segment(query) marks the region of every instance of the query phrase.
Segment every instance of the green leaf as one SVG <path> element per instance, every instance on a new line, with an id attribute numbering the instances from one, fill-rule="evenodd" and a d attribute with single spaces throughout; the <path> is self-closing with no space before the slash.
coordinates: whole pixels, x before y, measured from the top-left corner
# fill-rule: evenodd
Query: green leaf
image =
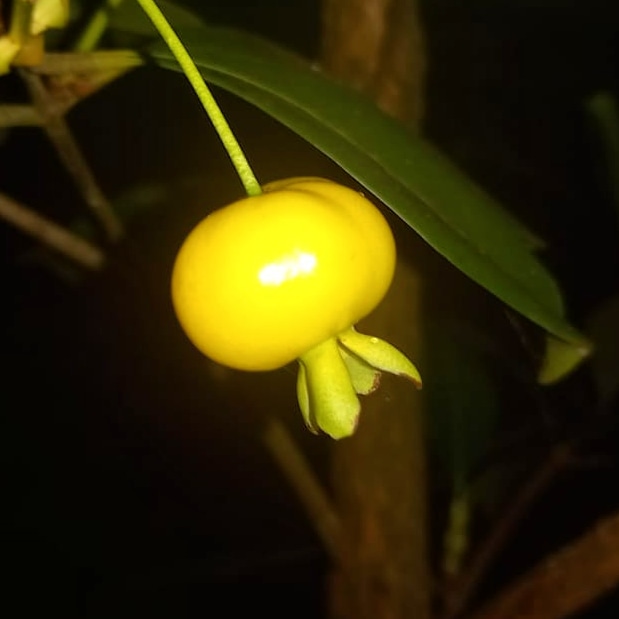
<path id="1" fill-rule="evenodd" d="M 453 495 L 460 496 L 467 490 L 473 473 L 486 456 L 500 417 L 500 405 L 496 384 L 489 370 L 493 361 L 476 348 L 471 337 L 467 335 L 466 323 L 434 323 L 429 321 L 426 331 L 426 367 L 424 374 L 426 388 L 427 416 L 425 420 L 432 449 L 451 482 Z"/>
<path id="2" fill-rule="evenodd" d="M 320 70 L 258 37 L 226 29 L 205 27 L 197 30 L 178 28 L 178 33 L 206 79 L 242 97 L 277 119 L 325 153 L 387 205 L 439 252 L 466 274 L 510 306 L 560 339 L 581 348 L 587 341 L 563 318 L 563 306 L 557 284 L 533 254 L 534 237 L 512 219 L 488 196 L 427 143 L 381 112 L 367 99 L 322 74 Z M 150 51 L 152 58 L 162 66 L 178 70 L 178 66 L 165 45 L 157 44 Z"/>
<path id="3" fill-rule="evenodd" d="M 602 405 L 607 406 L 619 393 L 619 292 L 609 298 L 597 308 L 587 320 L 587 332 L 594 343 L 596 353 L 591 362 L 592 376 L 597 388 L 599 398 Z"/>
<path id="4" fill-rule="evenodd" d="M 615 97 L 610 92 L 602 91 L 590 97 L 585 103 L 585 109 L 591 125 L 596 133 L 594 146 L 599 152 L 603 177 L 604 188 L 612 200 L 619 225 L 619 106 Z"/>
<path id="5" fill-rule="evenodd" d="M 582 347 L 566 342 L 551 335 L 547 335 L 546 340 L 546 347 L 544 359 L 538 373 L 538 383 L 545 385 L 549 385 L 555 383 L 563 378 L 579 365 L 590 354 L 592 346 L 588 343 L 582 345 Z"/>

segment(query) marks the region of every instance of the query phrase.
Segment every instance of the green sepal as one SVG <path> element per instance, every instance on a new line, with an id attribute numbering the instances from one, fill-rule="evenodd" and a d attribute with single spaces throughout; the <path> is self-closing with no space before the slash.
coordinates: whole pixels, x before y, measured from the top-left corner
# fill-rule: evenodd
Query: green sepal
<path id="1" fill-rule="evenodd" d="M 421 376 L 412 362 L 402 353 L 392 345 L 378 338 L 362 334 L 351 328 L 339 334 L 338 339 L 341 345 L 373 368 L 407 378 L 413 382 L 417 388 L 421 388 L 422 384 Z"/>
<path id="2" fill-rule="evenodd" d="M 305 423 L 311 433 L 318 434 L 319 430 L 311 413 L 309 399 L 307 380 L 305 368 L 304 364 L 299 361 L 299 367 L 297 377 L 297 396 L 300 409 Z"/>
<path id="3" fill-rule="evenodd" d="M 367 395 L 374 392 L 380 385 L 381 372 L 364 361 L 340 345 L 339 350 L 347 369 L 356 393 L 360 395 Z"/>
<path id="4" fill-rule="evenodd" d="M 304 376 L 297 382 L 299 402 L 306 423 L 310 429 L 317 427 L 336 440 L 352 435 L 356 429 L 361 407 L 346 366 L 341 355 L 335 338 L 330 338 L 303 354 L 300 358 L 301 370 Z"/>

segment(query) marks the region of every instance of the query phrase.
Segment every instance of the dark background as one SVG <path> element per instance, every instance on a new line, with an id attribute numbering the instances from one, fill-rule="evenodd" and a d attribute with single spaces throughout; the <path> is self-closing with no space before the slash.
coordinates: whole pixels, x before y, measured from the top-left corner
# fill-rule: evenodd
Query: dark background
<path id="1" fill-rule="evenodd" d="M 0 340 L 4 359 L 2 451 L 9 480 L 5 488 L 8 543 L 5 558 L 24 617 L 37 607 L 83 617 L 190 617 L 212 613 L 222 603 L 230 616 L 251 609 L 275 616 L 321 617 L 327 560 L 301 508 L 259 440 L 261 421 L 275 410 L 311 457 L 321 477 L 328 480 L 328 440 L 307 434 L 296 409 L 293 369 L 263 375 L 245 375 L 216 367 L 195 351 L 178 328 L 169 302 L 168 283 L 173 257 L 185 234 L 206 213 L 239 197 L 242 188 L 182 76 L 150 68 L 137 70 L 88 100 L 70 114 L 70 121 L 103 188 L 129 220 L 127 240 L 109 249 L 109 267 L 99 275 L 78 273 L 2 223 L 0 272 L 4 286 Z M 600 166 L 598 142 L 584 114 L 584 101 L 600 89 L 616 93 L 619 25 L 612 2 L 546 2 L 426 0 L 422 5 L 429 55 L 426 136 L 549 243 L 544 258 L 562 284 L 572 320 L 579 325 L 617 289 L 619 268 L 618 222 Z M 537 505 L 500 564 L 489 589 L 580 532 L 595 519 L 617 506 L 615 462 L 609 467 L 572 474 Z M 26 129 L 3 135 L 0 147 L 1 190 L 68 225 L 83 218 L 84 206 L 41 133 Z M 276 122 L 228 94 L 215 92 L 261 181 L 298 175 L 320 175 L 346 179 L 336 166 Z M 318 55 L 319 8 L 316 2 L 272 2 L 193 2 L 208 20 L 259 32 L 313 59 Z M 429 269 L 451 278 L 451 293 L 441 284 L 429 284 L 429 307 L 454 308 L 454 294 L 471 296 L 470 306 L 484 309 L 489 323 L 505 320 L 501 306 L 434 255 Z M 544 397 L 568 419 L 556 434 L 591 415 L 597 403 L 587 367 Z M 21 94 L 11 77 L 0 82 L 0 94 L 9 99 Z M 412 237 L 392 218 L 401 244 Z M 614 434 L 599 449 L 612 452 Z M 530 403 L 525 396 L 512 395 L 522 407 Z"/>

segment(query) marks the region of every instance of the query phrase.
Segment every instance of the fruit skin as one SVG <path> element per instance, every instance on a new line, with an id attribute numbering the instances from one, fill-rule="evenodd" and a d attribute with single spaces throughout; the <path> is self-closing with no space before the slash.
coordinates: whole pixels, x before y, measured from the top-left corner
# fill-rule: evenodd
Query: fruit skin
<path id="1" fill-rule="evenodd" d="M 395 244 L 387 222 L 375 206 L 356 191 L 324 179 L 314 178 L 293 178 L 265 185 L 263 194 L 242 199 L 209 215 L 188 235 L 177 256 L 172 275 L 172 298 L 178 318 L 190 340 L 207 356 L 220 363 L 238 369 L 255 371 L 276 369 L 296 359 L 315 346 L 345 330 L 372 311 L 389 289 L 395 266 Z"/>

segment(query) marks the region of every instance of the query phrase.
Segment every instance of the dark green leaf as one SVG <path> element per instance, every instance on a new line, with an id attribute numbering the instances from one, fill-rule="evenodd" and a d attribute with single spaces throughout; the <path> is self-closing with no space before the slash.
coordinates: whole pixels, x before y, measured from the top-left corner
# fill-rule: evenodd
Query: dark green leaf
<path id="1" fill-rule="evenodd" d="M 324 152 L 393 210 L 432 246 L 466 274 L 506 303 L 559 338 L 581 347 L 586 345 L 584 338 L 564 320 L 561 297 L 556 283 L 532 253 L 533 237 L 504 213 L 498 205 L 427 143 L 381 112 L 368 100 L 325 76 L 316 68 L 275 46 L 254 36 L 230 30 L 204 27 L 198 30 L 179 30 L 179 34 L 205 78 L 254 104 L 286 125 Z M 162 43 L 151 49 L 151 56 L 164 67 L 179 70 L 176 62 Z"/>
<path id="2" fill-rule="evenodd" d="M 544 358 L 538 373 L 538 383 L 545 385 L 550 385 L 560 380 L 581 363 L 591 352 L 591 346 L 588 342 L 580 346 L 565 341 L 548 334 L 546 338 L 546 348 Z"/>
<path id="3" fill-rule="evenodd" d="M 590 97 L 585 103 L 585 110 L 593 129 L 595 130 L 595 147 L 599 152 L 603 177 L 604 187 L 612 201 L 619 225 L 619 106 L 615 97 L 609 92 L 601 91 Z"/>
<path id="4" fill-rule="evenodd" d="M 494 380 L 488 369 L 488 362 L 471 342 L 471 338 L 463 337 L 467 326 L 457 323 L 452 325 L 444 323 L 437 324 L 430 322 L 426 330 L 426 369 L 424 376 L 427 405 L 426 425 L 433 450 L 452 483 L 453 495 L 458 496 L 467 489 L 472 475 L 486 456 L 499 419 L 500 409 Z"/>
<path id="5" fill-rule="evenodd" d="M 619 294 L 615 294 L 594 311 L 587 321 L 587 333 L 594 342 L 596 353 L 592 360 L 592 375 L 596 385 L 601 403 L 606 406 L 616 398 L 619 391 Z"/>

